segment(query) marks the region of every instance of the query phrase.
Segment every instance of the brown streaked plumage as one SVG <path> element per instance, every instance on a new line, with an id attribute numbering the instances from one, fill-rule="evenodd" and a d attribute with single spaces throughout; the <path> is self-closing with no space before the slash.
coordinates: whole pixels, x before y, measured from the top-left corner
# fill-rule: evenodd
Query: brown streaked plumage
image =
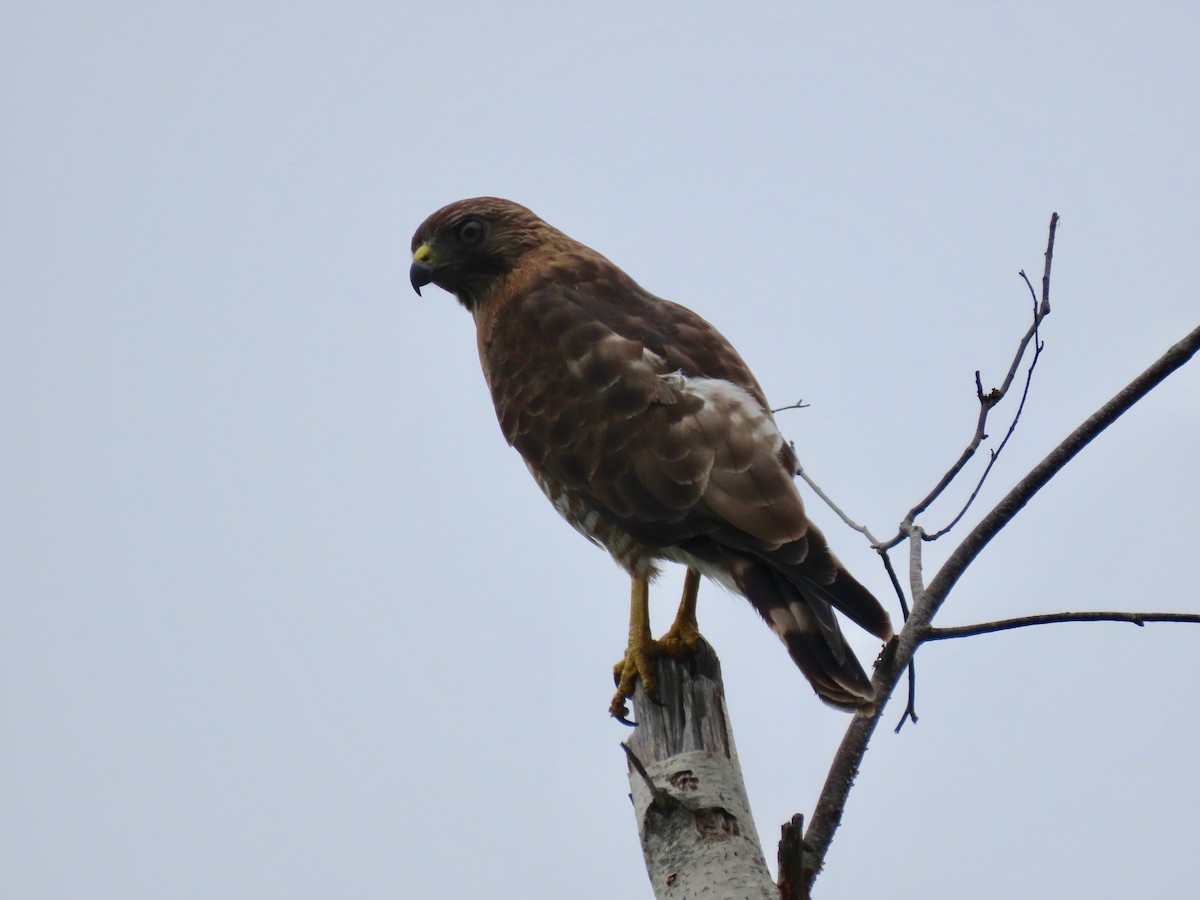
<path id="1" fill-rule="evenodd" d="M 786 644 L 791 656 L 824 701 L 843 708 L 868 708 L 874 698 L 870 681 L 844 640 L 833 608 L 885 641 L 893 635 L 888 615 L 875 598 L 845 570 L 806 515 L 794 482 L 795 456 L 777 428 L 761 388 L 734 348 L 715 328 L 687 308 L 648 293 L 603 256 L 563 234 L 520 205 L 495 197 L 454 202 L 430 216 L 414 234 L 411 279 L 415 290 L 431 282 L 453 293 L 474 317 L 481 362 L 504 436 L 521 454 L 539 486 L 571 525 L 605 548 L 634 579 L 631 639 L 613 712 L 621 716 L 635 675 L 652 680 L 648 658 L 657 652 L 681 652 L 698 638 L 693 614 L 698 571 L 746 597 Z M 691 569 L 678 619 L 662 643 L 650 640 L 645 610 L 647 585 L 663 560 L 682 562 Z"/>

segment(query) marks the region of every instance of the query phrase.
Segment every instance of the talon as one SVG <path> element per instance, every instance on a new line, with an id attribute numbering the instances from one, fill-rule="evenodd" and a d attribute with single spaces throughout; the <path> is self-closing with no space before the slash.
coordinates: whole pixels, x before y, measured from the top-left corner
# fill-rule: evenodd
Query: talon
<path id="1" fill-rule="evenodd" d="M 645 692 L 652 695 L 656 686 L 653 658 L 666 652 L 666 649 L 652 639 L 647 638 L 631 642 L 626 652 L 626 656 L 614 666 L 614 679 L 616 683 L 616 692 L 610 705 L 610 714 L 622 721 L 629 713 L 628 707 L 625 701 L 633 696 L 636 681 L 640 676 Z"/>
<path id="2" fill-rule="evenodd" d="M 634 725 L 628 718 L 629 710 L 626 700 L 633 697 L 636 679 L 641 678 L 645 693 L 653 699 L 656 686 L 655 657 L 664 655 L 679 660 L 694 650 L 701 637 L 696 621 L 695 613 L 699 574 L 690 568 L 686 576 L 683 596 L 675 621 L 659 641 L 652 638 L 649 629 L 648 592 L 648 579 L 637 577 L 633 578 L 629 643 L 624 658 L 614 666 L 614 679 L 617 689 L 609 708 L 610 714 L 623 724 Z"/>
<path id="3" fill-rule="evenodd" d="M 630 711 L 626 702 L 632 695 L 632 691 L 627 693 L 622 690 L 618 683 L 618 690 L 614 695 L 609 708 L 610 715 L 625 724 L 632 724 L 628 718 Z"/>

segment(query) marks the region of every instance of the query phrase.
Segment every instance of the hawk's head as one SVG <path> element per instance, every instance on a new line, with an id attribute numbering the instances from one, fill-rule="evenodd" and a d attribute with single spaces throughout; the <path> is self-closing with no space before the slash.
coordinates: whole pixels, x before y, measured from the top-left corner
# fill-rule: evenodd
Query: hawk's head
<path id="1" fill-rule="evenodd" d="M 519 266 L 531 252 L 557 243 L 556 239 L 570 240 L 526 208 L 513 202 L 497 198 L 483 197 L 454 202 L 435 212 L 420 225 L 412 240 L 413 261 L 410 268 L 410 280 L 418 295 L 422 286 L 432 283 L 452 293 L 470 310 L 494 288 L 499 281 Z"/>

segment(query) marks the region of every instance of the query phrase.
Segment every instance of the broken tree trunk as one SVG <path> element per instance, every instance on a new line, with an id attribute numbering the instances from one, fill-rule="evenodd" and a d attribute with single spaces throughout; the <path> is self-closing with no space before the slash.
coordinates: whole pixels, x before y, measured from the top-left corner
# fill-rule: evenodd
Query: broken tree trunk
<path id="1" fill-rule="evenodd" d="M 770 877 L 750 811 L 725 702 L 719 662 L 711 647 L 703 641 L 697 651 L 679 662 L 665 657 L 658 659 L 656 695 L 648 696 L 639 680 L 633 700 L 638 725 L 624 746 L 629 760 L 629 782 L 647 869 L 656 898 L 720 898 L 726 900 L 780 900 L 780 891 Z"/>

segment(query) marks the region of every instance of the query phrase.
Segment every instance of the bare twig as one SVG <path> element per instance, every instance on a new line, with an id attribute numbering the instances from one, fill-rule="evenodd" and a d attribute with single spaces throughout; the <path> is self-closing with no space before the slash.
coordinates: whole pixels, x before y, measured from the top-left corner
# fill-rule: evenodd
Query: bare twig
<path id="1" fill-rule="evenodd" d="M 810 404 L 805 403 L 801 398 L 795 402 L 778 408 L 771 409 L 772 414 L 776 414 L 788 410 L 809 408 Z"/>
<path id="2" fill-rule="evenodd" d="M 966 568 L 990 541 L 1045 484 L 1091 441 L 1173 372 L 1188 362 L 1200 347 L 1200 325 L 1167 350 L 1161 357 L 1077 428 L 1011 490 L 956 548 L 927 589 L 939 606 Z"/>
<path id="3" fill-rule="evenodd" d="M 908 527 L 909 549 L 909 577 L 911 594 L 914 598 L 920 596 L 925 590 L 923 573 L 922 550 L 922 544 L 924 537 L 924 533 L 920 526 L 912 525 Z"/>
<path id="4" fill-rule="evenodd" d="M 987 438 L 986 423 L 991 410 L 1007 395 L 1030 341 L 1036 339 L 1041 322 L 1050 311 L 1048 296 L 1054 239 L 1059 219 L 1058 213 L 1053 213 L 1050 222 L 1043 280 L 1043 296 L 1040 302 L 1034 295 L 1034 320 L 1019 343 L 1002 385 L 984 394 L 979 371 L 975 373 L 976 392 L 980 407 L 974 434 L 958 458 L 929 493 L 907 513 L 897 533 L 883 545 L 890 548 L 902 542 L 906 536 L 905 529 L 945 491 L 974 455 L 981 443 Z M 994 462 L 998 449 L 976 488 L 977 493 Z M 1041 350 L 1041 343 L 1035 343 L 1034 365 Z M 962 512 L 951 524 L 936 535 L 944 534 L 962 516 Z M 1022 270 L 1019 274 L 1034 293 L 1028 278 Z M 974 499 L 974 493 L 966 506 Z M 1027 375 L 1026 392 L 1029 388 Z"/>
<path id="5" fill-rule="evenodd" d="M 904 712 L 894 728 L 892 733 L 899 734 L 906 722 L 911 721 L 915 724 L 920 720 L 915 709 L 916 696 L 915 673 L 915 662 L 910 658 L 907 668 L 907 700 Z"/>
<path id="6" fill-rule="evenodd" d="M 1035 313 L 1038 308 L 1038 298 L 1033 286 L 1024 269 L 1020 269 L 1018 274 L 1024 281 L 1030 293 L 1034 303 Z"/>
<path id="7" fill-rule="evenodd" d="M 1051 266 L 1056 232 L 1060 217 L 1056 211 L 1052 215 L 1049 227 L 1047 246 L 1044 256 L 1045 260 L 1044 271 L 1042 282 L 1042 298 L 1039 310 L 1039 316 L 1044 317 L 1050 313 L 1049 295 Z"/>
<path id="8" fill-rule="evenodd" d="M 1044 345 L 1037 337 L 1039 320 L 1035 309 L 1033 328 L 1034 338 L 1034 353 L 1027 371 L 1020 401 L 1004 437 L 996 448 L 990 454 L 989 460 L 974 489 L 961 509 L 947 525 L 934 533 L 926 535 L 924 539 L 930 541 L 936 540 L 952 530 L 964 516 L 978 496 L 986 480 L 1003 450 L 1014 433 L 1023 411 L 1028 395 L 1033 373 Z"/>
<path id="9" fill-rule="evenodd" d="M 906 597 L 890 558 L 889 551 L 882 548 L 876 548 L 879 554 L 897 596 L 905 622 L 909 618 L 910 612 Z M 905 712 L 895 729 L 898 734 L 906 721 L 911 720 L 914 724 L 919 720 L 915 708 L 915 662 L 910 660 L 907 668 L 908 680 L 908 699 Z"/>
<path id="10" fill-rule="evenodd" d="M 923 532 L 920 526 L 910 525 L 908 529 L 909 533 L 909 565 L 910 589 L 914 597 L 920 596 L 924 591 L 922 554 Z M 911 658 L 907 664 L 908 684 L 906 707 L 894 729 L 894 733 L 899 733 L 906 722 L 911 720 L 915 725 L 919 719 L 915 710 L 916 691 L 915 680 L 915 663 Z M 906 615 L 906 623 L 910 616 Z"/>
<path id="11" fill-rule="evenodd" d="M 1117 622 L 1130 623 L 1141 627 L 1148 623 L 1160 622 L 1200 624 L 1200 614 L 1137 612 L 1063 612 L 1061 613 L 1034 615 L 968 625 L 928 629 L 922 638 L 923 642 L 960 638 L 1046 624 L 1088 622 Z"/>
<path id="12" fill-rule="evenodd" d="M 804 470 L 798 461 L 796 467 L 796 475 L 802 479 L 833 512 L 838 515 L 847 526 L 863 535 L 871 542 L 872 546 L 878 547 L 878 543 L 867 527 L 859 524 L 850 518 L 822 489 Z"/>
<path id="13" fill-rule="evenodd" d="M 805 844 L 814 855 L 818 871 L 842 817 L 852 783 L 878 721 L 900 677 L 918 647 L 929 635 L 931 622 L 962 573 L 997 533 L 1006 526 L 1040 489 L 1084 447 L 1174 371 L 1186 364 L 1200 349 L 1200 326 L 1177 343 L 1077 428 L 1011 490 L 959 544 L 926 588 L 913 598 L 913 608 L 902 631 L 886 650 L 875 670 L 876 707 L 872 716 L 857 716 L 844 735 L 805 834 Z"/>
<path id="14" fill-rule="evenodd" d="M 897 575 L 892 565 L 888 551 L 883 549 L 878 549 L 877 551 L 881 557 L 885 569 L 888 574 L 902 610 L 903 618 L 907 620 L 909 613 L 909 607 L 903 590 L 901 586 Z"/>
<path id="15" fill-rule="evenodd" d="M 908 660 L 908 699 L 904 707 L 904 713 L 900 713 L 900 719 L 892 730 L 892 734 L 899 734 L 907 721 L 911 721 L 914 726 L 920 721 L 920 717 L 917 713 L 917 666 L 912 660 Z"/>

